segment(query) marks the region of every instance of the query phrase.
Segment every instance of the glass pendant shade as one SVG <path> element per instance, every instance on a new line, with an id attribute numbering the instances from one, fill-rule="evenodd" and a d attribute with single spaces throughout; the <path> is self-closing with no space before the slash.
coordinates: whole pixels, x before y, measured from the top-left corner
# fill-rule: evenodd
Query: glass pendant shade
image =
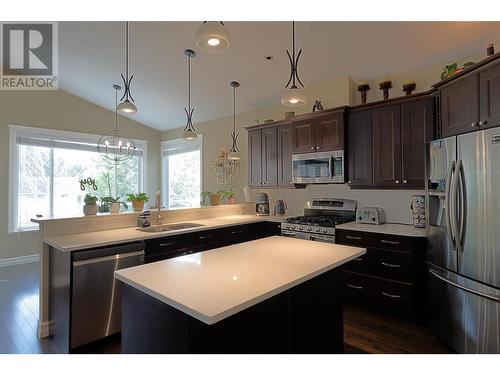
<path id="1" fill-rule="evenodd" d="M 196 132 L 190 129 L 188 129 L 183 132 L 183 139 L 188 140 L 193 140 L 198 138 Z"/>
<path id="2" fill-rule="evenodd" d="M 227 30 L 222 22 L 212 21 L 205 22 L 196 30 L 195 37 L 196 43 L 199 48 L 206 52 L 219 52 L 224 50 L 229 47 L 230 43 L 230 39 L 229 34 Z"/>
<path id="3" fill-rule="evenodd" d="M 118 111 L 124 113 L 130 113 L 134 114 L 137 113 L 137 109 L 136 105 L 127 99 L 126 99 L 118 105 Z"/>
<path id="4" fill-rule="evenodd" d="M 290 87 L 292 88 L 286 89 L 283 93 L 281 97 L 281 104 L 288 107 L 299 107 L 307 104 L 307 97 L 303 89 L 295 87 Z"/>

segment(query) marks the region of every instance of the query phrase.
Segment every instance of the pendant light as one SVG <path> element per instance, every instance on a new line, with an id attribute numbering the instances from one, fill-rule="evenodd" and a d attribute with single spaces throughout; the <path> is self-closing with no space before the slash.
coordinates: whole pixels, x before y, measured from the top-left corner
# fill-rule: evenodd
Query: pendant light
<path id="1" fill-rule="evenodd" d="M 194 127 L 192 123 L 192 116 L 195 108 L 191 108 L 191 59 L 196 56 L 195 50 L 190 49 L 186 49 L 183 53 L 187 56 L 188 64 L 188 109 L 184 108 L 185 112 L 187 116 L 187 123 L 184 129 L 183 135 L 183 139 L 190 140 L 197 139 L 197 135 Z"/>
<path id="2" fill-rule="evenodd" d="M 296 55 L 295 50 L 295 22 L 292 22 L 292 55 L 287 48 L 286 52 L 288 56 L 290 64 L 290 77 L 285 87 L 286 91 L 282 94 L 281 101 L 282 105 L 289 107 L 299 107 L 305 105 L 307 102 L 307 97 L 305 94 L 303 89 L 298 87 L 297 84 L 303 87 L 304 86 L 299 77 L 297 67 L 298 69 L 298 64 L 302 51 L 302 49 L 299 50 L 298 55 Z"/>
<path id="3" fill-rule="evenodd" d="M 130 89 L 131 82 L 133 78 L 132 74 L 129 78 L 129 21 L 126 22 L 125 52 L 126 57 L 125 59 L 126 71 L 125 76 L 121 74 L 122 79 L 124 83 L 124 94 L 120 100 L 121 102 L 118 107 L 118 111 L 124 113 L 130 114 L 134 114 L 137 112 L 137 108 L 135 104 L 134 105 L 134 100 L 131 94 Z"/>
<path id="4" fill-rule="evenodd" d="M 195 38 L 197 46 L 201 49 L 206 52 L 220 52 L 224 50 L 229 47 L 230 43 L 230 39 L 229 34 L 223 22 L 221 21 L 206 21 L 195 31 Z"/>
<path id="5" fill-rule="evenodd" d="M 236 106 L 235 108 L 236 102 L 236 88 L 240 86 L 240 83 L 236 81 L 232 81 L 231 80 L 230 85 L 233 89 L 233 131 L 231 134 L 232 142 L 232 146 L 230 150 L 229 149 L 228 159 L 233 160 L 239 160 L 241 159 L 240 152 L 237 145 L 237 139 L 239 135 L 240 134 L 236 134 Z"/>
<path id="6" fill-rule="evenodd" d="M 97 149 L 103 160 L 114 162 L 115 164 L 129 160 L 135 153 L 136 147 L 134 141 L 124 132 L 118 130 L 118 91 L 122 89 L 120 86 L 115 84 L 113 87 L 115 91 L 115 107 L 114 126 L 114 130 L 105 134 L 98 140 Z"/>

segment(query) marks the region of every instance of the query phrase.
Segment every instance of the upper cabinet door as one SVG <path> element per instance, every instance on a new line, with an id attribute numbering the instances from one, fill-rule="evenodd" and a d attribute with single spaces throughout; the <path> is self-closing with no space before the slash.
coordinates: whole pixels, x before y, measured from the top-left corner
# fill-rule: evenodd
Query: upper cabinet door
<path id="1" fill-rule="evenodd" d="M 292 152 L 295 154 L 315 152 L 316 143 L 315 142 L 315 119 L 308 120 L 301 120 L 293 122 L 292 127 Z"/>
<path id="2" fill-rule="evenodd" d="M 252 187 L 260 187 L 262 184 L 262 138 L 261 140 L 262 132 L 260 129 L 248 130 L 248 185 Z"/>
<path id="3" fill-rule="evenodd" d="M 497 64 L 488 69 L 482 71 L 479 75 L 480 105 L 480 128 L 490 127 L 500 125 L 500 64 Z"/>
<path id="4" fill-rule="evenodd" d="M 292 179 L 292 125 L 281 125 L 277 127 L 278 147 L 278 159 L 277 182 L 278 186 L 287 187 L 292 187 L 294 186 L 291 181 Z"/>
<path id="5" fill-rule="evenodd" d="M 348 185 L 354 187 L 367 187 L 373 185 L 372 174 L 372 110 L 366 110 L 350 113 L 348 117 L 347 142 L 348 142 Z"/>
<path id="6" fill-rule="evenodd" d="M 402 180 L 401 182 L 403 187 L 414 187 L 420 189 L 425 189 L 425 134 L 433 131 L 434 125 L 434 108 L 433 99 L 428 98 L 400 105 L 402 122 L 401 127 L 402 151 Z"/>
<path id="7" fill-rule="evenodd" d="M 400 104 L 379 108 L 373 109 L 373 180 L 374 186 L 385 187 L 399 187 L 402 185 L 401 176 L 401 123 Z"/>
<path id="8" fill-rule="evenodd" d="M 317 118 L 316 127 L 315 131 L 316 135 L 316 151 L 323 151 L 344 150 L 344 117 L 343 113 L 337 113 L 335 114 L 330 114 Z"/>
<path id="9" fill-rule="evenodd" d="M 479 121 L 479 111 L 478 76 L 474 75 L 464 79 L 460 79 L 441 90 L 441 124 L 442 136 L 445 137 L 463 133 L 477 130 L 477 125 Z"/>
<path id="10" fill-rule="evenodd" d="M 278 166 L 277 155 L 277 127 L 271 127 L 262 129 L 262 185 L 267 186 L 277 186 L 277 170 Z"/>

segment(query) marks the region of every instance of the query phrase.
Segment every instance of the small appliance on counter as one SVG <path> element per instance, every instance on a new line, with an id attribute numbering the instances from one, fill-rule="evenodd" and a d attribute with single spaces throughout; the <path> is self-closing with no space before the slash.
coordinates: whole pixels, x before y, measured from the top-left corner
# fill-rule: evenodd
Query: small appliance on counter
<path id="1" fill-rule="evenodd" d="M 258 193 L 256 200 L 256 212 L 258 216 L 265 216 L 269 215 L 270 211 L 269 202 L 269 198 L 267 193 Z"/>
<path id="2" fill-rule="evenodd" d="M 143 228 L 151 226 L 150 217 L 150 211 L 145 211 L 139 215 L 137 219 L 137 227 Z"/>
<path id="3" fill-rule="evenodd" d="M 425 228 L 425 195 L 411 195 L 411 199 L 410 208 L 412 211 L 413 225 L 417 228 Z"/>
<path id="4" fill-rule="evenodd" d="M 275 204 L 274 213 L 276 216 L 280 216 L 285 215 L 285 214 L 287 207 L 286 202 L 283 200 L 276 200 Z"/>
<path id="5" fill-rule="evenodd" d="M 381 225 L 385 223 L 385 212 L 383 208 L 377 207 L 364 207 L 356 209 L 356 222 L 360 223 Z"/>

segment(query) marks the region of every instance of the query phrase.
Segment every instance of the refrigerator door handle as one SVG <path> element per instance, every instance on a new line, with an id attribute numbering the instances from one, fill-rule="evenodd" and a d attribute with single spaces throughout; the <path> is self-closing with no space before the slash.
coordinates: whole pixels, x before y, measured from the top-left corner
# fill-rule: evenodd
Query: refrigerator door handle
<path id="1" fill-rule="evenodd" d="M 459 243 L 459 247 L 462 252 L 464 251 L 465 238 L 466 230 L 467 206 L 467 198 L 466 189 L 465 176 L 463 164 L 462 160 L 458 160 L 457 167 L 456 166 L 459 183 L 459 209 L 460 221 L 459 226 L 458 237 L 457 242 Z"/>
<path id="2" fill-rule="evenodd" d="M 451 217 L 453 199 L 449 199 L 452 197 L 451 193 L 452 189 L 451 188 L 453 184 L 454 179 L 455 165 L 455 161 L 451 162 L 446 182 L 445 203 L 446 228 L 447 235 L 450 242 L 454 251 L 456 248 L 454 226 L 454 222 Z"/>
<path id="3" fill-rule="evenodd" d="M 500 296 L 497 296 L 484 293 L 461 285 L 450 280 L 445 277 L 440 275 L 433 270 L 434 269 L 429 269 L 429 273 L 441 280 L 453 286 L 465 291 L 490 300 L 500 303 Z"/>

